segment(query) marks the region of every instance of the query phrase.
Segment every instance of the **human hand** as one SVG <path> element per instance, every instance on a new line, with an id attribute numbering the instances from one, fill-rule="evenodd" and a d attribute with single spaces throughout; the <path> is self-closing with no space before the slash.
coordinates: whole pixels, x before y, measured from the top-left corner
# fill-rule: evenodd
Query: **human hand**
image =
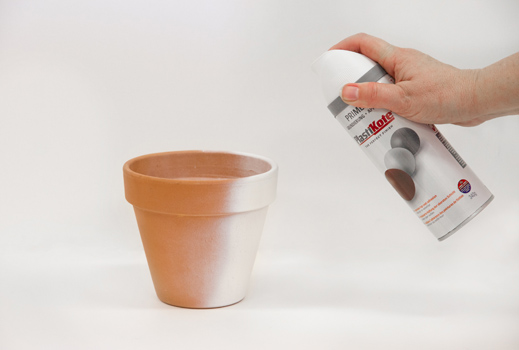
<path id="1" fill-rule="evenodd" d="M 388 109 L 401 116 L 419 123 L 437 124 L 450 123 L 465 126 L 472 126 L 477 125 L 491 118 L 483 116 L 478 108 L 477 93 L 476 93 L 478 77 L 481 70 L 463 70 L 443 63 L 417 50 L 401 48 L 389 44 L 381 39 L 362 33 L 347 38 L 335 45 L 330 49 L 341 49 L 361 53 L 379 63 L 395 80 L 395 84 L 365 83 L 352 83 L 345 86 L 342 91 L 342 97 L 345 102 L 354 106 L 366 108 L 383 108 Z"/>

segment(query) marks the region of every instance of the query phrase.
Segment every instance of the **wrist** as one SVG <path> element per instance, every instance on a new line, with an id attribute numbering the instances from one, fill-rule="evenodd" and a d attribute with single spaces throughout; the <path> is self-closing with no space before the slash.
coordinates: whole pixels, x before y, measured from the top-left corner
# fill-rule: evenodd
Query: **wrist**
<path id="1" fill-rule="evenodd" d="M 473 93 L 473 114 L 472 118 L 475 122 L 473 126 L 494 118 L 514 114 L 519 114 L 519 56 L 516 54 L 487 67 L 472 71 L 474 76 Z"/>
<path id="2" fill-rule="evenodd" d="M 451 97 L 454 103 L 451 107 L 452 111 L 451 123 L 462 126 L 474 126 L 482 123 L 486 120 L 485 117 L 486 112 L 485 107 L 485 102 L 481 95 L 480 90 L 481 75 L 482 73 L 480 69 L 458 69 L 456 73 L 452 92 L 456 92 Z"/>
<path id="3" fill-rule="evenodd" d="M 466 107 L 467 115 L 465 116 L 463 125 L 468 126 L 473 126 L 478 125 L 486 121 L 489 110 L 488 109 L 488 101 L 485 95 L 485 72 L 481 69 L 472 69 L 468 70 L 464 70 L 467 76 L 465 94 L 462 98 L 468 104 Z"/>

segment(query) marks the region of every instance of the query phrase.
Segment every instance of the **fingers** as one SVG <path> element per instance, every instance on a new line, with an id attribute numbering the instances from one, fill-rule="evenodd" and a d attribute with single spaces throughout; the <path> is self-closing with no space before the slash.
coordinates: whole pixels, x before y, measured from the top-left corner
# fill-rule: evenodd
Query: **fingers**
<path id="1" fill-rule="evenodd" d="M 353 51 L 364 55 L 379 63 L 390 75 L 394 76 L 394 52 L 396 47 L 376 37 L 363 33 L 359 33 L 343 40 L 330 48 L 330 50 L 342 50 Z"/>
<path id="2" fill-rule="evenodd" d="M 409 112 L 409 99 L 407 99 L 404 90 L 399 86 L 392 84 L 385 84 L 369 82 L 370 83 L 360 83 L 348 84 L 343 87 L 341 98 L 347 103 L 354 106 L 364 108 L 382 108 L 391 110 L 400 115 L 406 117 Z"/>

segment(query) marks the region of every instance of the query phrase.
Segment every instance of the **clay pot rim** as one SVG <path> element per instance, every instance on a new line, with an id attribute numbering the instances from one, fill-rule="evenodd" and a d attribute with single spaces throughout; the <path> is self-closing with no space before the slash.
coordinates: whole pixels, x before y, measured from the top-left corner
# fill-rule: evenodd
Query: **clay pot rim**
<path id="1" fill-rule="evenodd" d="M 271 177 L 275 173 L 278 171 L 278 166 L 274 161 L 266 157 L 246 152 L 208 150 L 181 150 L 179 151 L 172 151 L 151 153 L 135 157 L 127 161 L 123 166 L 123 170 L 127 175 L 138 178 L 165 183 L 191 185 L 214 185 L 227 184 L 239 182 L 254 182 L 264 180 Z M 132 164 L 143 159 L 176 154 L 192 154 L 194 153 L 223 154 L 234 155 L 262 160 L 263 161 L 270 165 L 270 169 L 262 173 L 243 177 L 206 179 L 202 180 L 179 178 L 167 178 L 148 175 L 137 172 L 131 169 Z"/>

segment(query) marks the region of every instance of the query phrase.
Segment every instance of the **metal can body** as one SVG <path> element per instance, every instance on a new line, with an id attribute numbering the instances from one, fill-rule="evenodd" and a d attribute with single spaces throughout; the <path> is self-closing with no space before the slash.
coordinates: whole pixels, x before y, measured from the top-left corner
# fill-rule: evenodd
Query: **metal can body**
<path id="1" fill-rule="evenodd" d="M 445 239 L 465 224 L 491 202 L 494 196 L 463 160 L 435 126 L 415 123 L 384 109 L 366 109 L 350 106 L 343 102 L 341 108 L 338 101 L 333 101 L 329 108 L 351 137 L 386 177 L 389 182 L 406 202 L 416 215 L 439 240 Z M 393 83 L 392 78 L 377 67 L 378 75 L 384 75 L 375 81 L 382 83 Z"/>

